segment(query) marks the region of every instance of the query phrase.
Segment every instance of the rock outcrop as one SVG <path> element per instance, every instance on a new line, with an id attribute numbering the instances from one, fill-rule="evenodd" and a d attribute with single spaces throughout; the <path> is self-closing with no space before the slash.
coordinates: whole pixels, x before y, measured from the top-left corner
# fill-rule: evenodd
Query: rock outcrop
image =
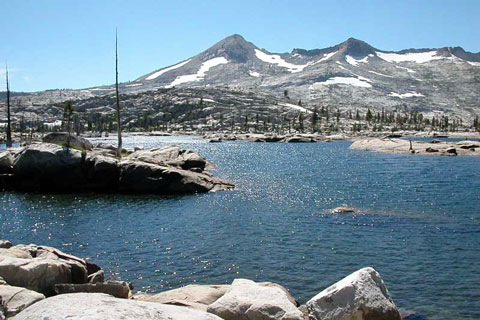
<path id="1" fill-rule="evenodd" d="M 105 282 L 74 284 L 70 283 L 64 284 L 55 284 L 55 290 L 56 294 L 81 293 L 103 293 L 108 294 L 117 298 L 121 298 L 126 299 L 130 298 L 132 294 L 128 283 L 121 281 L 107 281 Z"/>
<path id="2" fill-rule="evenodd" d="M 380 275 L 372 268 L 368 267 L 359 270 L 353 273 L 322 291 L 306 303 L 309 316 L 311 320 L 401 320 L 400 314 L 391 297 Z"/>
<path id="3" fill-rule="evenodd" d="M 86 283 L 88 274 L 87 264 L 81 259 L 64 253 L 57 249 L 45 246 L 27 245 L 17 245 L 7 249 L 0 249 L 0 275 L 9 285 L 21 287 L 39 292 L 47 296 L 55 294 L 55 284 L 68 283 Z"/>
<path id="4" fill-rule="evenodd" d="M 367 138 L 354 141 L 350 147 L 351 149 L 389 153 L 421 154 L 451 156 L 480 156 L 480 142 L 476 143 L 471 141 L 447 142 L 436 140 L 430 142 L 416 141 L 411 141 L 403 139 L 377 138 Z"/>
<path id="5" fill-rule="evenodd" d="M 71 147 L 75 149 L 82 150 L 93 150 L 93 145 L 87 139 L 77 136 L 73 134 L 69 135 L 65 132 L 53 132 L 48 134 L 43 137 L 42 141 L 46 143 L 50 143 L 65 146 L 69 145 Z"/>
<path id="6" fill-rule="evenodd" d="M 291 300 L 285 290 L 276 285 L 271 285 L 259 284 L 247 279 L 235 279 L 230 288 L 226 293 L 207 308 L 208 312 L 215 314 L 226 320 L 257 320 L 266 319 L 289 320 L 303 320 L 303 314 Z"/>
<path id="7" fill-rule="evenodd" d="M 119 192 L 126 193 L 177 194 L 225 190 L 232 189 L 233 185 L 214 176 L 205 170 L 211 166 L 205 159 L 192 151 L 173 146 L 144 150 L 132 151 L 120 160 L 114 157 L 114 152 L 108 149 L 95 148 L 87 152 L 48 143 L 41 143 L 18 149 L 10 149 L 0 155 L 0 188 L 12 190 L 46 192 L 93 192 L 112 193 Z"/>
<path id="8" fill-rule="evenodd" d="M 0 285 L 0 299 L 2 300 L 2 304 L 4 308 L 4 312 L 6 317 L 12 317 L 31 305 L 41 300 L 46 299 L 44 295 L 37 292 L 20 287 L 13 286 L 7 285 Z"/>
<path id="9" fill-rule="evenodd" d="M 77 320 L 92 319 L 113 320 L 124 319 L 147 320 L 157 319 L 160 320 L 183 320 L 187 319 L 204 320 L 221 320 L 220 318 L 212 314 L 188 308 L 157 303 L 124 299 L 119 299 L 106 294 L 96 293 L 76 293 L 72 294 L 64 294 L 48 298 L 32 305 L 11 319 L 18 320 L 45 319 L 62 319 Z"/>
<path id="10" fill-rule="evenodd" d="M 184 306 L 199 310 L 206 311 L 208 306 L 213 303 L 225 294 L 230 287 L 230 285 L 187 285 L 187 286 L 151 295 L 149 294 L 140 294 L 134 295 L 134 299 L 145 301 Z"/>

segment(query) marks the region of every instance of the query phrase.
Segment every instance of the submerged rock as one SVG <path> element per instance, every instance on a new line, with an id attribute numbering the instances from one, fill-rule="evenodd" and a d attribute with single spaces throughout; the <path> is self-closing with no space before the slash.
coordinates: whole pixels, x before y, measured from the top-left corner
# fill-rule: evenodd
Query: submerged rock
<path id="1" fill-rule="evenodd" d="M 372 268 L 368 267 L 359 270 L 353 273 L 322 291 L 306 303 L 310 319 L 313 320 L 322 320 L 326 319 L 333 320 L 401 320 L 401 316 L 390 295 L 380 275 Z"/>
<path id="2" fill-rule="evenodd" d="M 285 289 L 281 289 L 278 285 L 271 285 L 259 284 L 247 279 L 235 279 L 232 284 L 230 289 L 220 298 L 209 306 L 206 311 L 217 315 L 226 320 L 258 320 L 267 319 L 290 320 L 303 320 L 303 314 L 291 300 Z"/>
<path id="3" fill-rule="evenodd" d="M 347 213 L 354 213 L 355 211 L 355 209 L 350 207 L 338 207 L 333 209 L 332 208 L 331 212 L 336 214 Z"/>
<path id="4" fill-rule="evenodd" d="M 34 304 L 24 310 L 11 319 L 18 320 L 45 319 L 61 319 L 78 320 L 91 319 L 114 320 L 124 319 L 145 320 L 150 320 L 154 319 L 163 320 L 183 320 L 187 319 L 204 320 L 221 320 L 220 318 L 212 314 L 193 309 L 151 302 L 139 301 L 128 299 L 119 299 L 106 294 L 98 293 L 75 293 L 71 294 L 64 294 L 45 299 Z"/>

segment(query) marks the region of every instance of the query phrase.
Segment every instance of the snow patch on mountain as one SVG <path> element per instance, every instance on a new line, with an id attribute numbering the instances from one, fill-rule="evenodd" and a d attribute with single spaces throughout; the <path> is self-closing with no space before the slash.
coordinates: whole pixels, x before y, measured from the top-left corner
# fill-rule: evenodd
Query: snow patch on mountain
<path id="1" fill-rule="evenodd" d="M 260 73 L 252 71 L 250 71 L 249 74 L 250 76 L 255 77 L 260 77 L 261 75 Z"/>
<path id="2" fill-rule="evenodd" d="M 324 54 L 324 56 L 322 58 L 317 61 L 311 64 L 314 65 L 328 60 L 338 52 L 339 51 L 335 51 L 330 53 Z"/>
<path id="3" fill-rule="evenodd" d="M 376 53 L 378 57 L 388 62 L 392 62 L 396 63 L 401 62 L 408 62 L 423 63 L 434 60 L 445 59 L 441 56 L 437 56 L 437 51 L 420 52 L 400 54 L 396 53 L 386 53 L 377 51 Z"/>
<path id="4" fill-rule="evenodd" d="M 188 63 L 192 59 L 187 59 L 189 60 L 184 61 L 172 66 L 165 68 L 154 73 L 147 77 L 145 80 L 151 80 L 155 79 L 161 75 L 167 72 L 181 67 Z"/>
<path id="5" fill-rule="evenodd" d="M 369 88 L 373 86 L 369 83 L 370 80 L 363 77 L 360 78 L 362 79 L 350 77 L 334 77 L 322 82 L 317 82 L 312 85 L 311 88 L 312 90 L 312 86 L 325 85 L 329 85 L 342 84 L 355 86 L 360 87 Z"/>
<path id="6" fill-rule="evenodd" d="M 408 68 L 399 66 L 394 66 L 398 69 L 402 69 L 405 70 L 410 73 L 415 73 L 417 72 L 413 70 Z"/>
<path id="7" fill-rule="evenodd" d="M 135 83 L 133 84 L 129 84 L 125 86 L 127 87 L 133 87 L 140 86 L 143 84 L 141 83 Z"/>
<path id="8" fill-rule="evenodd" d="M 336 60 L 336 65 L 337 63 L 339 67 L 343 70 L 350 72 L 350 71 L 343 66 L 341 62 L 337 61 Z"/>
<path id="9" fill-rule="evenodd" d="M 301 112 L 312 113 L 312 111 L 308 110 L 305 108 L 301 106 L 288 103 L 279 103 L 280 106 L 288 107 L 293 109 L 301 111 Z"/>
<path id="10" fill-rule="evenodd" d="M 467 61 L 467 63 L 473 66 L 475 66 L 480 67 L 480 62 L 475 62 Z"/>
<path id="11" fill-rule="evenodd" d="M 164 87 L 169 88 L 170 88 L 183 83 L 192 82 L 203 80 L 206 74 L 209 70 L 209 69 L 218 65 L 225 64 L 229 62 L 226 58 L 222 57 L 217 57 L 203 62 L 200 68 L 196 74 L 183 75 L 178 77 L 168 85 Z"/>
<path id="12" fill-rule="evenodd" d="M 390 93 L 389 96 L 396 97 L 402 99 L 414 97 L 424 97 L 424 95 L 423 94 L 412 91 L 410 92 L 409 92 L 402 94 L 397 93 L 393 92 Z"/>
<path id="13" fill-rule="evenodd" d="M 356 59 L 351 56 L 347 55 L 345 58 L 346 62 L 354 66 L 356 66 L 360 63 L 368 63 L 368 58 L 374 56 L 370 54 L 370 55 L 367 56 L 361 59 Z"/>
<path id="14" fill-rule="evenodd" d="M 367 71 L 370 73 L 385 77 L 394 78 L 393 76 L 388 75 L 380 73 L 373 71 Z"/>
<path id="15" fill-rule="evenodd" d="M 272 64 L 276 64 L 281 67 L 287 68 L 291 73 L 295 73 L 303 71 L 303 69 L 309 65 L 310 64 L 300 65 L 296 65 L 288 62 L 282 59 L 280 55 L 263 53 L 265 52 L 262 51 L 257 49 L 255 49 L 255 54 L 257 58 L 265 62 Z"/>

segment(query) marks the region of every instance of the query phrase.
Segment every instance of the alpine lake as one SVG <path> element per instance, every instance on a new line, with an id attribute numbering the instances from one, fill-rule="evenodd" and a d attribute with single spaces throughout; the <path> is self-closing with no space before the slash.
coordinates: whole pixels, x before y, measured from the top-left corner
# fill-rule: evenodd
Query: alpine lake
<path id="1" fill-rule="evenodd" d="M 148 148 L 172 144 L 195 151 L 215 164 L 214 174 L 235 184 L 236 190 L 223 192 L 177 196 L 86 194 L 65 195 L 1 192 L 0 239 L 7 239 L 15 243 L 32 243 L 57 247 L 67 253 L 86 258 L 110 272 L 105 276 L 132 282 L 135 291 L 157 292 L 190 284 L 226 284 L 237 278 L 276 282 L 286 287 L 302 304 L 333 283 L 362 267 L 372 266 L 381 274 L 397 306 L 404 309 L 413 310 L 429 319 L 480 319 L 480 159 L 476 157 L 448 157 L 390 154 L 349 150 L 350 141 L 337 141 L 326 143 L 273 143 L 233 142 L 211 143 L 197 137 L 166 137 L 132 136 L 124 138 L 124 147 L 142 146 Z M 340 206 L 355 207 L 355 213 L 332 214 L 331 209 Z M 114 137 L 91 140 L 116 143 Z"/>

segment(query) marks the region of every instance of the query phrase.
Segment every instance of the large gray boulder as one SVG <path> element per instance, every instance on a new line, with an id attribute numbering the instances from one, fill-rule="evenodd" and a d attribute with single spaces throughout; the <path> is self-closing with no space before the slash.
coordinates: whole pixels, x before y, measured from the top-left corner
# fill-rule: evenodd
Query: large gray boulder
<path id="1" fill-rule="evenodd" d="M 11 173 L 13 170 L 13 159 L 14 161 L 12 154 L 8 151 L 2 151 L 4 152 L 0 152 L 0 174 L 4 174 Z"/>
<path id="2" fill-rule="evenodd" d="M 217 315 L 226 320 L 260 320 L 264 319 L 287 320 L 303 320 L 303 314 L 295 305 L 288 296 L 285 289 L 281 289 L 278 285 L 263 285 L 247 279 L 235 279 L 232 284 L 230 289 L 224 295 L 209 306 L 206 311 Z"/>
<path id="3" fill-rule="evenodd" d="M 311 320 L 401 320 L 400 314 L 391 297 L 382 279 L 376 270 L 368 266 L 353 273 L 322 291 L 306 303 L 307 309 Z"/>
<path id="4" fill-rule="evenodd" d="M 71 134 L 70 136 L 65 132 L 55 132 L 47 134 L 43 137 L 42 141 L 46 143 L 50 143 L 55 144 L 62 146 L 67 146 L 67 142 L 69 142 L 69 145 L 73 148 L 81 150 L 92 150 L 93 146 L 91 142 L 84 138 Z"/>
<path id="5" fill-rule="evenodd" d="M 44 246 L 28 245 L 18 245 L 7 249 L 0 249 L 0 275 L 9 285 L 27 288 L 48 295 L 46 296 L 55 294 L 54 289 L 55 284 L 68 283 L 86 283 L 88 274 L 86 264 L 82 259 L 66 254 L 54 248 Z"/>
<path id="6" fill-rule="evenodd" d="M 84 292 L 85 293 L 103 293 L 111 295 L 117 298 L 122 298 L 126 299 L 131 297 L 131 292 L 130 287 L 127 282 L 119 281 L 108 281 L 104 282 L 75 284 L 67 283 L 69 284 L 55 284 L 55 291 L 57 294 L 76 293 Z"/>
<path id="7" fill-rule="evenodd" d="M 165 147 L 143 150 L 139 150 L 134 152 L 128 156 L 128 159 L 164 166 L 172 166 L 187 170 L 194 168 L 197 168 L 203 171 L 207 165 L 207 160 L 190 150 L 182 149 L 176 146 L 165 146 Z"/>
<path id="8" fill-rule="evenodd" d="M 45 143 L 40 144 L 34 144 L 27 147 L 17 154 L 13 164 L 13 171 L 15 183 L 15 189 L 27 190 L 37 190 L 41 186 L 44 191 L 54 190 L 62 191 L 66 189 L 79 189 L 85 182 L 85 178 L 82 169 L 82 165 L 84 161 L 84 156 L 81 151 L 74 149 L 68 149 L 55 144 Z"/>
<path id="9" fill-rule="evenodd" d="M 134 299 L 145 301 L 184 306 L 199 310 L 206 311 L 208 306 L 223 296 L 230 287 L 230 285 L 187 285 L 187 286 L 162 292 L 157 294 L 140 294 L 134 295 Z"/>
<path id="10" fill-rule="evenodd" d="M 10 317 L 15 315 L 24 309 L 33 304 L 41 300 L 45 299 L 44 295 L 34 291 L 19 287 L 7 285 L 0 285 L 0 296 L 2 300 L 5 311 L 5 316 Z"/>
<path id="11" fill-rule="evenodd" d="M 135 193 L 166 194 L 177 194 L 216 191 L 224 190 L 233 188 L 233 185 L 221 179 L 214 177 L 207 173 L 201 173 L 164 166 L 157 165 L 139 161 L 127 161 L 129 160 L 118 163 L 121 169 L 120 175 L 119 188 L 120 192 Z"/>
<path id="12" fill-rule="evenodd" d="M 233 185 L 221 179 L 215 177 L 205 170 L 209 164 L 204 158 L 191 151 L 172 146 L 147 150 L 139 150 L 128 156 L 123 156 L 121 160 L 107 153 L 97 151 L 106 149 L 95 149 L 86 153 L 78 150 L 49 143 L 33 144 L 20 150 L 8 151 L 4 158 L 13 160 L 12 165 L 6 160 L 4 173 L 0 172 L 0 189 L 27 191 L 54 192 L 96 192 L 113 193 L 117 192 L 146 194 L 179 194 L 226 190 L 233 189 Z"/>
<path id="13" fill-rule="evenodd" d="M 65 294 L 52 297 L 38 302 L 24 310 L 12 319 L 17 320 L 29 320 L 33 319 L 52 320 L 116 320 L 123 319 L 146 320 L 184 320 L 188 319 L 197 320 L 221 320 L 220 318 L 212 314 L 192 309 L 158 303 L 115 298 L 106 294 L 96 293 L 77 293 L 73 294 Z"/>

